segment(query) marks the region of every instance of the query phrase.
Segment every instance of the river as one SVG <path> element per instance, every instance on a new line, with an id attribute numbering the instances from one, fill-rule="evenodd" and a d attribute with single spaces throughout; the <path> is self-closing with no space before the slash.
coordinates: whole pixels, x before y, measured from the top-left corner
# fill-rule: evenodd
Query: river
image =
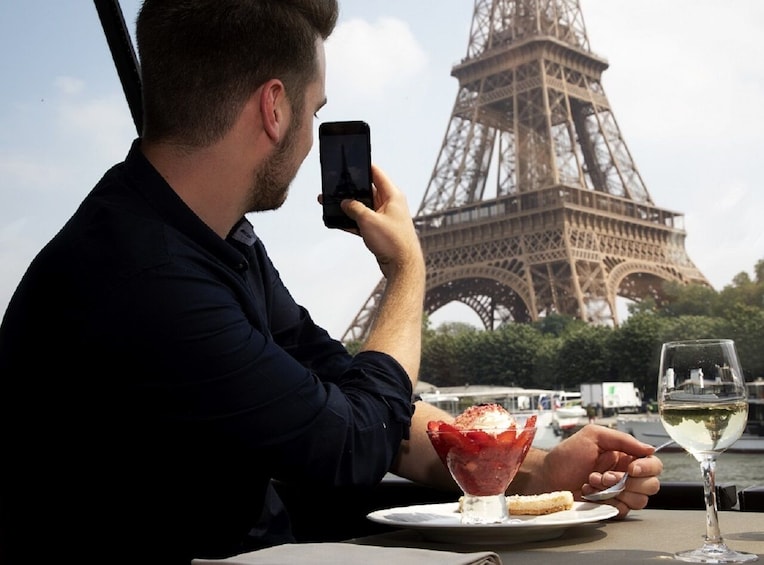
<path id="1" fill-rule="evenodd" d="M 716 485 L 734 484 L 738 492 L 752 486 L 764 486 L 764 458 L 762 454 L 732 453 L 723 453 L 717 458 L 716 471 Z M 658 454 L 664 465 L 664 470 L 661 476 L 661 481 L 702 482 L 700 464 L 692 457 L 684 452 L 665 452 Z"/>

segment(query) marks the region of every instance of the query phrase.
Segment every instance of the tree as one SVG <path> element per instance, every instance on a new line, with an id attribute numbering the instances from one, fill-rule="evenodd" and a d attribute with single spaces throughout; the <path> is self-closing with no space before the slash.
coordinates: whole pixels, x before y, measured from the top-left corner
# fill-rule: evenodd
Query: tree
<path id="1" fill-rule="evenodd" d="M 558 337 L 567 331 L 573 326 L 585 323 L 569 315 L 554 313 L 552 313 L 532 323 L 541 333 L 553 336 Z"/>
<path id="2" fill-rule="evenodd" d="M 534 375 L 537 357 L 543 339 L 542 335 L 535 327 L 525 324 L 509 324 L 501 327 L 495 332 L 485 332 L 493 335 L 492 344 L 498 354 L 494 358 L 495 366 L 491 369 L 502 376 L 501 381 L 496 383 L 508 386 L 532 387 L 534 383 Z"/>
<path id="3" fill-rule="evenodd" d="M 665 299 L 658 311 L 663 315 L 672 316 L 708 316 L 713 314 L 716 308 L 718 294 L 713 288 L 700 284 L 693 284 L 685 285 L 675 282 L 666 282 L 663 286 Z"/>
<path id="4" fill-rule="evenodd" d="M 687 315 L 663 319 L 660 330 L 661 330 L 660 337 L 661 342 L 680 340 L 701 339 L 717 338 L 727 333 L 727 328 L 728 324 L 724 319 L 707 316 L 698 316 Z"/>
<path id="5" fill-rule="evenodd" d="M 746 272 L 741 272 L 733 278 L 732 284 L 726 286 L 720 293 L 715 315 L 725 317 L 729 311 L 737 305 L 744 305 L 759 309 L 764 308 L 764 281 L 758 277 L 762 274 L 757 270 L 757 277 L 756 281 L 752 281 Z M 764 268 L 764 261 L 759 261 L 756 268 Z"/>
<path id="6" fill-rule="evenodd" d="M 562 344 L 562 340 L 554 336 L 544 335 L 541 343 L 536 355 L 536 364 L 533 379 L 533 383 L 532 387 L 545 389 L 558 390 L 563 389 L 562 379 L 558 369 L 558 365 L 557 361 Z"/>
<path id="7" fill-rule="evenodd" d="M 467 324 L 450 323 L 441 325 L 436 331 L 426 331 L 423 338 L 423 347 L 420 371 L 420 379 L 438 386 L 462 386 L 469 377 L 462 368 L 464 357 L 463 346 L 468 336 L 477 332 L 476 328 Z"/>
<path id="8" fill-rule="evenodd" d="M 724 333 L 720 333 L 719 337 L 727 337 L 734 340 L 742 368 L 747 380 L 753 380 L 758 376 L 764 375 L 764 348 L 761 341 L 764 337 L 764 310 L 742 304 L 738 304 L 727 312 L 727 327 Z"/>
<path id="9" fill-rule="evenodd" d="M 559 350 L 557 360 L 557 370 L 560 376 L 560 382 L 565 389 L 576 389 L 582 383 L 608 380 L 610 375 L 609 350 L 609 343 L 612 333 L 612 329 L 605 326 L 588 325 L 565 335 Z"/>
<path id="10" fill-rule="evenodd" d="M 656 398 L 657 390 L 657 380 L 661 342 L 661 331 L 662 319 L 650 311 L 631 315 L 613 334 L 610 344 L 611 364 L 614 369 L 616 380 L 625 381 L 633 381 L 637 387 L 643 392 L 644 398 Z"/>

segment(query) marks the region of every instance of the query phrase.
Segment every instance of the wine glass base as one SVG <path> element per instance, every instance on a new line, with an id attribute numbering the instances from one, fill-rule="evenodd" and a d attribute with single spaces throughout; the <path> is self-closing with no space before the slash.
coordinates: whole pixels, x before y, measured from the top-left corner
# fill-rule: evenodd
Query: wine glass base
<path id="1" fill-rule="evenodd" d="M 722 542 L 717 544 L 706 544 L 702 547 L 698 549 L 679 552 L 673 556 L 678 560 L 696 563 L 743 563 L 757 561 L 759 557 L 755 554 L 740 552 L 731 549 Z"/>

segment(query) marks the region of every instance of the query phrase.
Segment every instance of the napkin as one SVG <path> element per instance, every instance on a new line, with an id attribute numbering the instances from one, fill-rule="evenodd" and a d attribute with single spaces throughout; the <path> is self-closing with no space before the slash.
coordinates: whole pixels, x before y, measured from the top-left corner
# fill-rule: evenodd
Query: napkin
<path id="1" fill-rule="evenodd" d="M 336 542 L 319 543 L 286 544 L 263 549 L 220 560 L 193 559 L 192 565 L 290 565 L 295 564 L 328 565 L 502 565 L 501 559 L 496 553 L 488 551 L 465 553 L 446 551 L 399 547 L 387 547 Z"/>

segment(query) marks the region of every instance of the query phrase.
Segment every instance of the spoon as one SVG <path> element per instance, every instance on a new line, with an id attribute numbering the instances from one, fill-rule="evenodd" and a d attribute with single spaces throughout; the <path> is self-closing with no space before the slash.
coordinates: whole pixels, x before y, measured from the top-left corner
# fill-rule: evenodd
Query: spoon
<path id="1" fill-rule="evenodd" d="M 629 476 L 629 473 L 624 473 L 621 479 L 617 483 L 606 489 L 587 495 L 582 496 L 583 499 L 593 502 L 605 500 L 615 497 L 625 489 L 625 484 Z M 674 440 L 670 440 L 656 447 L 653 454 L 674 443 Z"/>

